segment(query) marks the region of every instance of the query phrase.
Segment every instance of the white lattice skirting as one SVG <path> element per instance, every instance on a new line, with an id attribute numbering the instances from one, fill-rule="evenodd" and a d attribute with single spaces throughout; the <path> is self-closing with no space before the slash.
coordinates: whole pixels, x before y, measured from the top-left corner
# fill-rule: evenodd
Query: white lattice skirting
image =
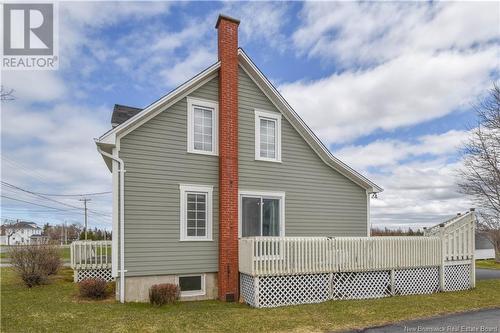
<path id="1" fill-rule="evenodd" d="M 111 269 L 85 269 L 81 270 L 75 270 L 74 273 L 74 278 L 75 282 L 79 282 L 85 279 L 94 278 L 98 278 L 103 279 L 109 282 L 115 280 L 112 276 Z"/>
<path id="2" fill-rule="evenodd" d="M 445 291 L 451 291 L 466 290 L 471 288 L 471 264 L 461 264 L 459 265 L 448 265 L 444 267 L 445 283 Z"/>
<path id="3" fill-rule="evenodd" d="M 378 298 L 396 295 L 429 294 L 439 291 L 439 267 L 424 267 L 420 268 L 394 270 L 391 277 L 391 271 L 348 272 L 334 273 L 254 277 L 240 273 L 240 292 L 244 301 L 254 307 L 276 307 L 281 306 L 323 302 L 332 299 L 357 299 Z M 471 283 L 471 265 L 455 265 L 453 266 L 445 266 L 445 291 L 470 289 Z"/>
<path id="4" fill-rule="evenodd" d="M 435 293 L 439 291 L 439 267 L 425 267 L 421 268 L 394 270 L 394 281 L 393 294 L 398 295 L 425 294 Z"/>

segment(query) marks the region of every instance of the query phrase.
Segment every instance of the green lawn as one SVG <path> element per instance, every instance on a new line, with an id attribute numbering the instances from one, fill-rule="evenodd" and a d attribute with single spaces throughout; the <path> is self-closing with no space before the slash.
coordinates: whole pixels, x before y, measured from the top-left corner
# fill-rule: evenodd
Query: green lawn
<path id="1" fill-rule="evenodd" d="M 61 247 L 60 250 L 61 256 L 64 261 L 69 261 L 70 259 L 70 248 L 68 247 Z M 4 252 L 0 253 L 0 259 L 9 259 L 9 255 L 8 248 L 6 245 L 7 250 L 4 250 L 7 252 Z"/>
<path id="2" fill-rule="evenodd" d="M 76 295 L 76 285 L 72 283 L 72 271 L 66 268 L 51 284 L 29 289 L 25 288 L 10 268 L 1 268 L 1 332 L 183 332 L 187 331 L 222 332 L 265 332 L 269 331 L 290 332 L 309 332 L 358 328 L 413 318 L 466 310 L 500 306 L 500 280 L 492 280 L 478 281 L 476 289 L 471 291 L 387 298 L 374 300 L 332 301 L 319 304 L 284 307 L 272 309 L 254 309 L 242 304 L 223 303 L 218 301 L 184 302 L 159 308 L 144 304 L 136 303 L 120 304 L 111 299 L 100 301 L 82 301 Z"/>
<path id="3" fill-rule="evenodd" d="M 495 259 L 488 259 L 486 260 L 476 260 L 476 268 L 496 269 L 500 269 L 500 263 L 497 263 L 493 260 Z"/>

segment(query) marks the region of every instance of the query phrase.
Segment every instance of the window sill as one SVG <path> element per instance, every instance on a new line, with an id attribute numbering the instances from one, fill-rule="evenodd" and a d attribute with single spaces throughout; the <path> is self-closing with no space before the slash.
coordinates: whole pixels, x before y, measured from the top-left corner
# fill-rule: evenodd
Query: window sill
<path id="1" fill-rule="evenodd" d="M 187 153 L 192 154 L 206 155 L 211 156 L 218 156 L 218 154 L 217 152 L 201 151 L 192 150 L 188 150 Z"/>
<path id="2" fill-rule="evenodd" d="M 256 156 L 255 161 L 271 162 L 276 163 L 282 163 L 282 161 L 280 160 L 273 159 L 257 158 Z"/>
<path id="3" fill-rule="evenodd" d="M 178 241 L 183 242 L 212 242 L 213 240 L 212 238 L 208 239 L 196 239 L 192 238 L 194 239 L 188 238 L 183 238 Z"/>

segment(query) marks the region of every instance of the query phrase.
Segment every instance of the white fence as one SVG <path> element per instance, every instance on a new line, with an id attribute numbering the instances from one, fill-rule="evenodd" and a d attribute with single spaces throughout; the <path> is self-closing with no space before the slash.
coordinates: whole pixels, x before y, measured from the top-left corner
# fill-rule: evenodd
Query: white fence
<path id="1" fill-rule="evenodd" d="M 425 231 L 425 237 L 256 237 L 242 238 L 239 242 L 239 269 L 241 274 L 240 288 L 243 299 L 252 306 L 261 307 L 271 307 L 285 305 L 320 302 L 331 299 L 368 298 L 390 296 L 400 294 L 414 294 L 467 289 L 475 286 L 474 247 L 475 215 L 472 211 Z"/>
<path id="2" fill-rule="evenodd" d="M 333 238 L 319 237 L 253 237 L 240 239 L 239 250 L 240 272 L 253 276 L 326 273 L 327 272 L 352 272 L 434 266 L 441 265 L 441 241 L 439 237 L 337 237 Z"/>
<path id="3" fill-rule="evenodd" d="M 75 273 L 75 283 L 87 278 L 101 278 L 109 281 L 112 279 L 111 274 L 111 241 L 76 241 L 70 244 L 70 257 L 71 267 Z"/>

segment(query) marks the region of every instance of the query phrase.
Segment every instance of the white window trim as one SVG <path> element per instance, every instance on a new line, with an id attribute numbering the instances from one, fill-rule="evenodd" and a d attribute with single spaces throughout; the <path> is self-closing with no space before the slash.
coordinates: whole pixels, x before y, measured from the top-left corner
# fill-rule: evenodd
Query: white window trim
<path id="1" fill-rule="evenodd" d="M 275 199 L 280 199 L 280 233 L 279 237 L 285 237 L 285 192 L 275 192 L 263 191 L 243 190 L 239 190 L 238 215 L 238 237 L 242 239 L 242 197 L 261 197 Z"/>
<path id="2" fill-rule="evenodd" d="M 179 184 L 180 194 L 180 241 L 213 241 L 212 236 L 212 224 L 213 190 L 213 186 L 209 185 L 203 185 Z M 206 204 L 206 236 L 187 236 L 187 216 L 186 212 L 187 204 L 187 192 L 193 192 L 204 193 L 207 195 Z"/>
<path id="3" fill-rule="evenodd" d="M 218 144 L 219 140 L 218 135 L 219 135 L 218 126 L 219 119 L 218 112 L 218 102 L 196 98 L 191 97 L 187 97 L 187 103 L 188 107 L 187 111 L 187 151 L 190 153 L 202 154 L 207 155 L 218 155 Z M 196 106 L 213 109 L 212 124 L 212 151 L 199 150 L 194 148 L 194 107 Z"/>
<path id="4" fill-rule="evenodd" d="M 281 120 L 282 116 L 278 113 L 255 109 L 255 160 L 274 162 L 281 163 Z M 273 120 L 276 122 L 275 141 L 275 158 L 265 158 L 260 156 L 260 120 L 261 118 Z"/>
<path id="5" fill-rule="evenodd" d="M 206 295 L 206 274 L 184 274 L 176 277 L 176 282 L 180 290 L 180 278 L 183 277 L 200 276 L 201 278 L 201 290 L 187 291 L 181 291 L 180 294 L 181 297 L 202 296 Z"/>

